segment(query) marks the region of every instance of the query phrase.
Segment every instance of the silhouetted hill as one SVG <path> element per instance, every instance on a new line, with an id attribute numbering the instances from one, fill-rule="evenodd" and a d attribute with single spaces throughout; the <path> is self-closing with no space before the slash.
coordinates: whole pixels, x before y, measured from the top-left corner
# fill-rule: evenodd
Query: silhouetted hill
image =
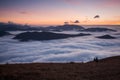
<path id="1" fill-rule="evenodd" d="M 110 35 L 102 35 L 104 36 L 99 36 L 95 38 L 106 39 L 115 39 L 117 38 Z"/>
<path id="2" fill-rule="evenodd" d="M 117 31 L 112 29 L 106 28 L 87 28 L 85 29 L 84 27 L 77 25 L 63 25 L 61 26 L 55 26 L 57 27 L 52 26 L 44 28 L 43 31 L 59 31 L 57 32 L 64 31 L 79 31 L 92 32 L 103 32 L 110 31 L 115 32 Z"/>
<path id="3" fill-rule="evenodd" d="M 80 31 L 93 32 L 99 32 L 112 31 L 116 31 L 116 30 L 105 28 L 87 28 L 85 29 L 84 27 L 77 25 L 66 25 L 56 26 L 42 27 L 32 27 L 28 25 L 22 25 L 9 22 L 7 23 L 2 23 L 1 21 L 0 26 L 0 30 L 7 31 L 16 31 L 17 30 L 21 31 L 25 30 L 23 31 L 29 30 L 27 31 L 31 30 L 35 30 L 48 31 L 58 31 L 56 32 L 65 31 Z"/>
<path id="4" fill-rule="evenodd" d="M 99 62 L 103 63 L 101 62 L 106 63 L 104 62 L 110 63 L 114 63 L 112 62 L 116 63 L 114 62 L 118 63 L 116 62 L 120 60 L 120 56 L 112 56 L 114 57 L 110 57 L 99 60 Z"/>
<path id="5" fill-rule="evenodd" d="M 15 36 L 13 39 L 17 39 L 21 41 L 35 40 L 49 40 L 58 39 L 62 39 L 72 37 L 85 36 L 89 35 L 91 34 L 86 34 L 80 33 L 82 34 L 75 34 L 77 35 L 73 34 L 75 35 L 67 34 L 54 33 L 50 32 L 23 32 L 25 33 L 21 33 Z"/>
<path id="6" fill-rule="evenodd" d="M 51 63 L 40 63 L 18 64 L 1 64 L 0 67 L 0 80 L 119 80 L 120 78 L 120 56 L 114 56 L 116 57 L 112 57 L 103 59 L 96 63 L 97 62 L 91 61 L 93 62 L 83 63 Z"/>
<path id="7" fill-rule="evenodd" d="M 81 31 L 93 32 L 100 32 L 111 31 L 115 32 L 116 30 L 111 29 L 107 28 L 86 28 L 88 29 L 84 29 Z"/>
<path id="8" fill-rule="evenodd" d="M 28 25 L 23 25 L 12 23 L 2 23 L 1 21 L 0 26 L 0 30 L 3 31 L 14 31 L 21 30 L 19 31 L 28 30 L 39 30 L 36 28 L 32 27 Z"/>
<path id="9" fill-rule="evenodd" d="M 52 27 L 47 27 L 46 30 L 49 31 L 77 31 L 85 29 L 84 28 L 84 27 L 77 25 L 64 25 L 60 26 Z"/>
<path id="10" fill-rule="evenodd" d="M 19 31 L 24 30 L 36 30 L 49 31 L 63 31 L 76 30 L 80 30 L 85 29 L 81 26 L 75 25 L 70 25 L 56 26 L 42 27 L 32 27 L 28 25 L 23 25 L 17 24 L 10 22 L 11 23 L 7 22 L 9 23 L 4 23 L 0 22 L 0 30 L 7 31 L 12 31 L 21 30 Z"/>
<path id="11" fill-rule="evenodd" d="M 0 31 L 0 37 L 8 35 L 12 35 L 8 32 L 4 31 Z"/>

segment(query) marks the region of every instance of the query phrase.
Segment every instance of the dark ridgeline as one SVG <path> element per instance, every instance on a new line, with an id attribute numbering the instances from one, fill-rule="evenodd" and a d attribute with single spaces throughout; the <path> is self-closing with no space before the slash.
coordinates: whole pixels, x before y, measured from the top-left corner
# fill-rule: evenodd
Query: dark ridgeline
<path id="1" fill-rule="evenodd" d="M 85 28 L 81 26 L 77 25 L 71 25 L 67 24 L 67 25 L 56 26 L 42 27 L 32 27 L 28 25 L 24 25 L 16 24 L 12 22 L 4 23 L 0 22 L 0 30 L 3 31 L 19 31 L 17 30 L 21 31 L 25 31 L 28 30 L 26 31 L 34 30 L 49 31 L 58 31 L 56 32 L 65 31 L 78 31 L 93 32 L 100 32 L 111 31 L 115 32 L 116 30 L 111 29 L 107 28 Z"/>
<path id="2" fill-rule="evenodd" d="M 21 41 L 25 41 L 34 40 L 41 40 L 39 41 L 44 40 L 48 40 L 61 39 L 72 37 L 85 36 L 92 35 L 90 34 L 86 34 L 82 33 L 78 34 L 62 34 L 58 33 L 46 32 L 23 32 L 25 33 L 21 33 L 15 36 L 13 39 L 17 39 Z"/>
<path id="3" fill-rule="evenodd" d="M 1 31 L 0 29 L 0 37 L 1 37 L 8 35 L 12 35 L 10 33 L 6 31 Z"/>
<path id="4" fill-rule="evenodd" d="M 0 30 L 3 31 L 19 31 L 17 30 L 22 31 L 31 30 L 35 30 L 48 31 L 63 31 L 76 30 L 80 30 L 85 29 L 81 26 L 75 25 L 68 25 L 56 26 L 42 27 L 32 27 L 28 25 L 24 25 L 16 24 L 12 22 L 4 23 L 0 22 Z"/>
<path id="5" fill-rule="evenodd" d="M 19 41 L 23 41 L 36 40 L 40 41 L 45 40 L 50 40 L 59 39 L 63 39 L 71 37 L 77 37 L 84 36 L 88 36 L 92 34 L 86 33 L 72 34 L 66 34 L 60 33 L 46 32 L 25 32 L 23 33 L 18 34 L 12 39 L 18 39 Z M 106 39 L 115 39 L 117 38 L 109 35 L 102 35 L 104 36 L 99 36 L 95 38 Z"/>
<path id="6" fill-rule="evenodd" d="M 102 35 L 104 36 L 99 36 L 95 38 L 106 39 L 115 39 L 117 38 L 110 35 Z"/>
<path id="7" fill-rule="evenodd" d="M 101 32 L 110 31 L 115 32 L 117 31 L 112 29 L 106 28 L 101 28 L 97 27 L 99 28 L 87 28 L 80 31 L 92 32 Z"/>
<path id="8" fill-rule="evenodd" d="M 18 24 L 12 22 L 4 23 L 0 22 L 0 30 L 3 31 L 20 31 L 33 30 L 39 30 L 36 28 L 32 27 L 28 25 L 24 25 Z"/>
<path id="9" fill-rule="evenodd" d="M 50 27 L 44 28 L 48 31 L 78 31 L 86 29 L 85 28 L 81 26 L 77 25 L 63 25 L 61 26 Z"/>
<path id="10" fill-rule="evenodd" d="M 120 78 L 120 56 L 114 56 L 116 57 L 111 57 L 103 59 L 100 59 L 98 63 L 97 63 L 93 61 L 85 63 L 72 63 L 74 62 L 68 63 L 30 63 L 24 64 L 26 63 L 18 64 L 1 64 L 0 67 L 0 80 L 119 80 Z"/>

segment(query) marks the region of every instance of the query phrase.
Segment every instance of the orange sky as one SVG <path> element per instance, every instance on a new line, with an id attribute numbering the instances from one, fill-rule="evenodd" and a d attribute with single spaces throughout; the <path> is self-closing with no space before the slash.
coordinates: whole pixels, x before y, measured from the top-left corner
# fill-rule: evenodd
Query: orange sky
<path id="1" fill-rule="evenodd" d="M 63 22 L 68 22 L 71 24 L 88 25 L 120 25 L 120 9 L 119 11 L 120 5 L 120 0 L 28 0 L 0 0 L 0 22 L 6 22 L 10 21 L 21 24 L 39 25 L 61 25 L 65 23 Z M 74 22 L 75 20 L 79 20 L 81 22 L 79 23 L 71 23 L 69 22 Z M 101 17 L 97 18 L 94 18 L 95 15 L 99 15 Z"/>

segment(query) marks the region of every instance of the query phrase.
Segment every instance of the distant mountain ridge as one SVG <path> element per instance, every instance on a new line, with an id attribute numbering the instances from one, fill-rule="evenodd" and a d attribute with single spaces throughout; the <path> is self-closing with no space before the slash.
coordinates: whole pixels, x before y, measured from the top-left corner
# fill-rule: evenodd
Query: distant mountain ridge
<path id="1" fill-rule="evenodd" d="M 48 27 L 46 27 L 45 30 L 50 31 L 75 31 L 84 30 L 85 28 L 81 26 L 77 25 L 60 25 L 62 26 L 58 26 L 52 27 L 54 26 Z"/>
<path id="2" fill-rule="evenodd" d="M 37 30 L 37 29 L 28 25 L 23 25 L 12 23 L 4 23 L 0 22 L 0 30 L 3 31 L 14 31 L 21 30 L 19 31 L 26 30 Z"/>
<path id="3" fill-rule="evenodd" d="M 42 27 L 32 27 L 29 25 L 23 25 L 12 23 L 4 23 L 0 22 L 0 30 L 3 31 L 24 31 L 28 30 L 27 31 L 34 30 L 38 31 L 36 30 L 40 31 L 38 30 L 45 31 L 55 31 L 59 32 L 64 31 L 78 31 L 93 32 L 99 32 L 110 31 L 114 31 L 112 32 L 116 31 L 116 30 L 105 28 L 98 27 L 96 28 L 85 28 L 79 25 L 66 25 L 56 26 Z"/>

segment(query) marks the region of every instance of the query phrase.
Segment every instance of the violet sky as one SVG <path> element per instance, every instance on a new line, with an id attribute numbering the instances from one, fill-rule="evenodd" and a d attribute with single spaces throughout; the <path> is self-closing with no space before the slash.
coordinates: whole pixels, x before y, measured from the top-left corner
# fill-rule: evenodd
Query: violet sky
<path id="1" fill-rule="evenodd" d="M 64 23 L 65 22 L 69 22 L 78 20 L 81 22 L 75 24 L 84 25 L 119 25 L 120 23 L 120 0 L 0 0 L 0 22 L 5 22 L 12 21 L 16 23 L 23 24 L 40 25 L 60 25 Z M 95 18 L 93 17 L 97 15 L 101 16 L 99 18 Z M 71 24 L 73 24 L 72 22 Z"/>

